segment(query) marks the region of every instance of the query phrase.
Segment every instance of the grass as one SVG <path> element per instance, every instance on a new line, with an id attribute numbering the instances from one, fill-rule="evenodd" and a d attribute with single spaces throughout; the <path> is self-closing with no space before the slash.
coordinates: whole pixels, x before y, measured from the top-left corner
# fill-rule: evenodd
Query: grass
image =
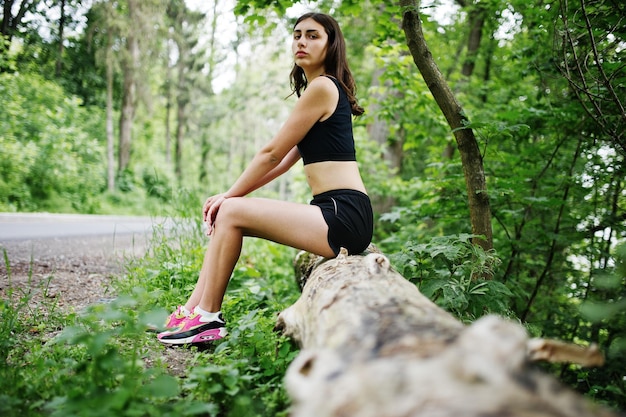
<path id="1" fill-rule="evenodd" d="M 229 325 L 230 336 L 208 349 L 184 348 L 189 366 L 179 376 L 168 372 L 168 349 L 159 343 L 153 334 L 145 331 L 147 323 L 162 322 L 168 312 L 185 299 L 193 287 L 202 261 L 205 242 L 199 224 L 182 223 L 175 231 L 156 230 L 148 256 L 138 260 L 128 260 L 126 272 L 115 279 L 113 284 L 119 296 L 111 303 L 93 305 L 81 312 L 45 314 L 30 307 L 32 295 L 8 286 L 6 298 L 0 302 L 0 415 L 8 417 L 51 416 L 109 417 L 136 416 L 286 416 L 289 404 L 281 383 L 286 369 L 297 353 L 296 348 L 287 340 L 273 331 L 276 314 L 297 299 L 298 291 L 291 268 L 294 251 L 272 243 L 259 240 L 246 241 L 241 259 L 230 283 L 223 309 Z M 5 251 L 4 258 L 10 284 L 11 276 L 9 262 Z"/>
<path id="2" fill-rule="evenodd" d="M 61 416 L 66 417 L 207 416 L 215 417 L 284 416 L 288 414 L 289 402 L 282 383 L 286 369 L 298 352 L 289 341 L 273 332 L 276 314 L 294 302 L 299 294 L 292 268 L 295 250 L 261 240 L 247 240 L 240 260 L 229 285 L 223 308 L 229 327 L 230 335 L 207 349 L 190 348 L 181 350 L 187 358 L 184 371 L 173 374 L 168 368 L 172 349 L 160 345 L 153 334 L 145 332 L 146 324 L 162 322 L 168 313 L 187 298 L 194 285 L 202 262 L 206 241 L 199 223 L 181 221 L 173 231 L 156 229 L 148 255 L 141 259 L 128 259 L 125 272 L 114 280 L 113 285 L 118 296 L 112 303 L 92 305 L 84 311 L 63 313 L 56 308 L 55 299 L 43 298 L 47 305 L 32 304 L 32 292 L 19 290 L 11 285 L 11 271 L 7 253 L 3 253 L 9 283 L 0 302 L 0 417 Z M 437 267 L 433 253 L 452 254 L 459 248 L 456 240 L 440 245 L 434 239 L 431 245 L 406 245 L 411 251 L 425 255 L 404 260 L 402 271 L 410 276 L 420 276 L 412 268 L 449 273 L 457 269 Z M 465 287 L 451 295 L 443 287 L 439 302 L 449 303 L 459 299 L 458 294 L 466 295 L 467 303 L 483 305 L 495 300 Z M 169 217 L 180 219 L 195 219 L 194 203 L 182 197 L 179 202 L 180 207 L 190 207 L 189 212 L 179 212 Z M 614 390 L 619 401 L 623 400 L 623 390 L 602 378 L 596 389 L 600 394 Z M 623 346 L 615 352 L 616 358 L 622 358 Z M 415 262 L 423 259 L 431 263 L 424 265 Z M 615 399 L 607 405 L 618 406 Z M 440 287 L 430 289 L 436 295 Z M 446 285 L 457 284 L 452 278 Z"/>

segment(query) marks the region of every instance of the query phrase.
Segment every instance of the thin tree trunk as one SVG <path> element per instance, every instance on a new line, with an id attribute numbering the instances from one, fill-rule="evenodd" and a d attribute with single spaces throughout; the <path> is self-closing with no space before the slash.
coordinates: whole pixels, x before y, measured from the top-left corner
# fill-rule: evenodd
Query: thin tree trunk
<path id="1" fill-rule="evenodd" d="M 122 172 L 129 166 L 130 158 L 132 135 L 132 124 L 134 116 L 134 105 L 136 90 L 135 92 L 136 87 L 133 78 L 132 80 L 133 75 L 129 73 L 130 68 L 125 68 L 124 73 L 123 92 L 121 113 L 120 118 L 120 124 L 118 158 L 118 172 Z M 131 38 L 127 41 L 131 42 Z"/>
<path id="2" fill-rule="evenodd" d="M 131 27 L 127 35 L 126 44 L 126 57 L 122 60 L 123 74 L 123 80 L 122 103 L 120 119 L 119 145 L 118 154 L 118 172 L 122 172 L 128 168 L 130 161 L 132 138 L 132 128 L 135 112 L 136 94 L 136 73 L 139 62 L 139 46 L 137 38 Z M 128 17 L 130 22 L 137 21 L 135 0 L 128 0 L 128 7 L 129 15 Z"/>
<path id="3" fill-rule="evenodd" d="M 382 151 L 380 156 L 387 164 L 392 172 L 400 174 L 402 166 L 404 138 L 403 132 L 399 132 L 395 135 L 393 143 L 389 141 L 390 131 L 388 121 L 378 117 L 380 105 L 377 103 L 383 99 L 383 94 L 374 93 L 374 100 L 368 111 L 373 115 L 373 120 L 367 127 L 368 134 L 371 139 L 379 144 Z M 389 211 L 395 203 L 395 198 L 376 195 L 372 195 L 372 202 L 375 213 L 383 213 Z M 379 68 L 373 75 L 373 85 L 377 86 L 381 84 L 380 78 L 385 68 Z M 390 94 L 387 89 L 382 89 L 387 92 L 384 94 Z M 396 95 L 400 95 L 399 91 Z"/>
<path id="4" fill-rule="evenodd" d="M 186 90 L 184 85 L 182 85 L 184 76 L 184 69 L 179 67 L 179 87 L 177 105 L 177 125 L 176 130 L 175 153 L 175 173 L 179 183 L 182 183 L 182 164 L 183 142 L 186 123 L 186 110 L 189 98 L 189 94 Z"/>
<path id="5" fill-rule="evenodd" d="M 110 29 L 107 34 L 107 46 L 105 62 L 106 68 L 106 81 L 107 85 L 106 90 L 106 127 L 107 149 L 107 188 L 109 191 L 113 191 L 115 187 L 115 168 L 114 145 L 113 109 L 113 73 L 112 40 L 113 36 Z"/>
<path id="6" fill-rule="evenodd" d="M 493 250 L 493 242 L 490 207 L 482 158 L 475 136 L 471 128 L 466 127 L 469 121 L 434 61 L 423 36 L 418 8 L 418 2 L 414 0 L 401 0 L 400 4 L 403 9 L 403 19 L 402 24 L 410 51 L 417 66 L 454 134 L 461 157 L 468 198 L 470 219 L 473 234 L 484 236 L 484 239 L 474 239 L 474 243 L 486 250 Z"/>
<path id="7" fill-rule="evenodd" d="M 476 3 L 471 6 L 472 8 L 469 13 L 469 31 L 467 45 L 467 53 L 462 68 L 462 75 L 469 77 L 473 74 L 477 57 L 481 42 L 482 36 L 482 32 L 485 21 L 485 11 L 484 6 L 480 3 Z"/>
<path id="8" fill-rule="evenodd" d="M 3 0 L 3 18 L 0 24 L 0 34 L 7 39 L 6 40 L 10 42 L 12 38 L 12 8 L 15 0 Z M 1 44 L 0 47 L 4 47 Z"/>
<path id="9" fill-rule="evenodd" d="M 56 77 L 60 77 L 62 70 L 62 61 L 64 50 L 64 28 L 66 19 L 65 10 L 65 0 L 61 0 L 60 7 L 60 13 L 61 11 L 59 22 L 59 41 L 58 56 L 56 62 L 55 69 L 55 73 Z"/>
<path id="10" fill-rule="evenodd" d="M 209 70 L 206 78 L 210 86 L 213 80 L 216 62 L 217 51 L 216 50 L 216 38 L 218 15 L 219 0 L 213 0 L 212 17 L 210 27 L 209 47 L 208 66 Z M 211 148 L 211 135 L 202 134 L 201 139 L 201 164 L 199 176 L 200 182 L 204 182 L 209 176 L 208 158 Z M 211 95 L 213 94 L 213 90 L 211 87 Z"/>
<path id="11" fill-rule="evenodd" d="M 487 49 L 485 56 L 485 67 L 484 71 L 483 80 L 487 85 L 491 79 L 491 68 L 493 56 L 497 45 L 497 42 L 495 38 L 492 34 L 488 40 Z M 487 89 L 484 89 L 480 94 L 481 100 L 483 103 L 487 103 L 488 98 L 487 93 Z"/>
<path id="12" fill-rule="evenodd" d="M 41 0 L 23 0 L 19 2 L 19 7 L 17 13 L 13 16 L 13 8 L 15 4 L 15 0 L 3 0 L 3 16 L 2 21 L 0 24 L 0 35 L 4 36 L 7 41 L 11 42 L 13 36 L 18 30 L 27 12 L 33 11 Z"/>
<path id="13" fill-rule="evenodd" d="M 14 34 L 18 33 L 23 20 L 27 12 L 34 10 L 40 1 L 41 0 L 22 0 L 19 4 L 18 12 L 14 16 L 13 11 L 15 0 L 5 0 L 2 2 L 3 8 L 2 21 L 0 21 L 0 57 L 6 53 L 13 38 Z M 6 71 L 9 67 L 0 66 L 0 72 Z"/>
<path id="14" fill-rule="evenodd" d="M 168 165 L 171 161 L 171 122 L 172 94 L 172 67 L 170 64 L 170 56 L 171 52 L 170 47 L 170 41 L 168 41 L 167 52 L 167 56 L 165 57 L 166 69 L 166 89 L 165 94 L 166 102 L 165 125 L 165 160 Z"/>

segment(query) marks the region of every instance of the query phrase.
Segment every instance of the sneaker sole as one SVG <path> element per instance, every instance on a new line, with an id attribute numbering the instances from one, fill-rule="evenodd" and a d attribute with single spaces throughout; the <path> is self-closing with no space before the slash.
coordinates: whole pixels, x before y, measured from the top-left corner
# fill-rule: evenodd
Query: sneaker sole
<path id="1" fill-rule="evenodd" d="M 190 336 L 185 338 L 167 339 L 159 338 L 159 342 L 166 344 L 177 345 L 190 344 L 205 343 L 221 339 L 227 335 L 227 331 L 225 327 L 221 327 L 223 328 L 211 329 L 203 332 L 199 334 Z"/>

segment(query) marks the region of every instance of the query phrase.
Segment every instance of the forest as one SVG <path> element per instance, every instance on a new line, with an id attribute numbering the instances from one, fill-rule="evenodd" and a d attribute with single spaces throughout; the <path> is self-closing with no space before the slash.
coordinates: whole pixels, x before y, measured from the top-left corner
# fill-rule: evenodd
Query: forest
<path id="1" fill-rule="evenodd" d="M 283 372 L 298 349 L 272 331 L 275 314 L 298 298 L 292 270 L 293 249 L 250 239 L 231 281 L 224 311 L 239 328 L 209 353 L 196 350 L 185 376 L 171 375 L 159 360 L 147 367 L 145 359 L 163 350 L 141 327 L 193 287 L 204 249 L 199 210 L 205 197 L 227 190 L 261 145 L 278 130 L 296 100 L 289 86 L 291 29 L 298 15 L 311 10 L 331 13 L 342 26 L 360 103 L 367 112 L 353 120 L 359 165 L 375 207 L 374 244 L 390 258 L 394 268 L 429 298 L 467 324 L 491 312 L 522 324 L 530 335 L 599 346 L 607 361 L 602 368 L 586 368 L 571 364 L 539 366 L 595 403 L 626 413 L 626 21 L 626 4 L 620 0 L 436 0 L 420 1 L 328 0 L 2 0 L 0 39 L 0 211 L 147 215 L 189 219 L 174 236 L 156 231 L 150 256 L 128 263 L 124 277 L 116 277 L 117 302 L 86 313 L 63 315 L 32 328 L 38 312 L 28 311 L 28 294 L 13 292 L 0 301 L 0 414 L 25 416 L 288 415 L 289 402 L 282 388 Z M 311 199 L 300 165 L 254 194 L 305 203 Z M 402 24 L 408 12 L 415 16 L 416 33 Z M 45 340 L 53 329 L 62 329 L 52 344 Z"/>

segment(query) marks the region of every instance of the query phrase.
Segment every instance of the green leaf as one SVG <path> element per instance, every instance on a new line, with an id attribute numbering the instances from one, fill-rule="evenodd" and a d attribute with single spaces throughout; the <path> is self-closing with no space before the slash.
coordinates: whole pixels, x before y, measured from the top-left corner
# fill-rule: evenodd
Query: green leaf
<path id="1" fill-rule="evenodd" d="M 142 395 L 145 395 L 149 397 L 164 398 L 172 398 L 178 396 L 180 392 L 178 381 L 175 377 L 168 375 L 160 375 L 147 384 L 142 386 L 141 389 Z"/>

